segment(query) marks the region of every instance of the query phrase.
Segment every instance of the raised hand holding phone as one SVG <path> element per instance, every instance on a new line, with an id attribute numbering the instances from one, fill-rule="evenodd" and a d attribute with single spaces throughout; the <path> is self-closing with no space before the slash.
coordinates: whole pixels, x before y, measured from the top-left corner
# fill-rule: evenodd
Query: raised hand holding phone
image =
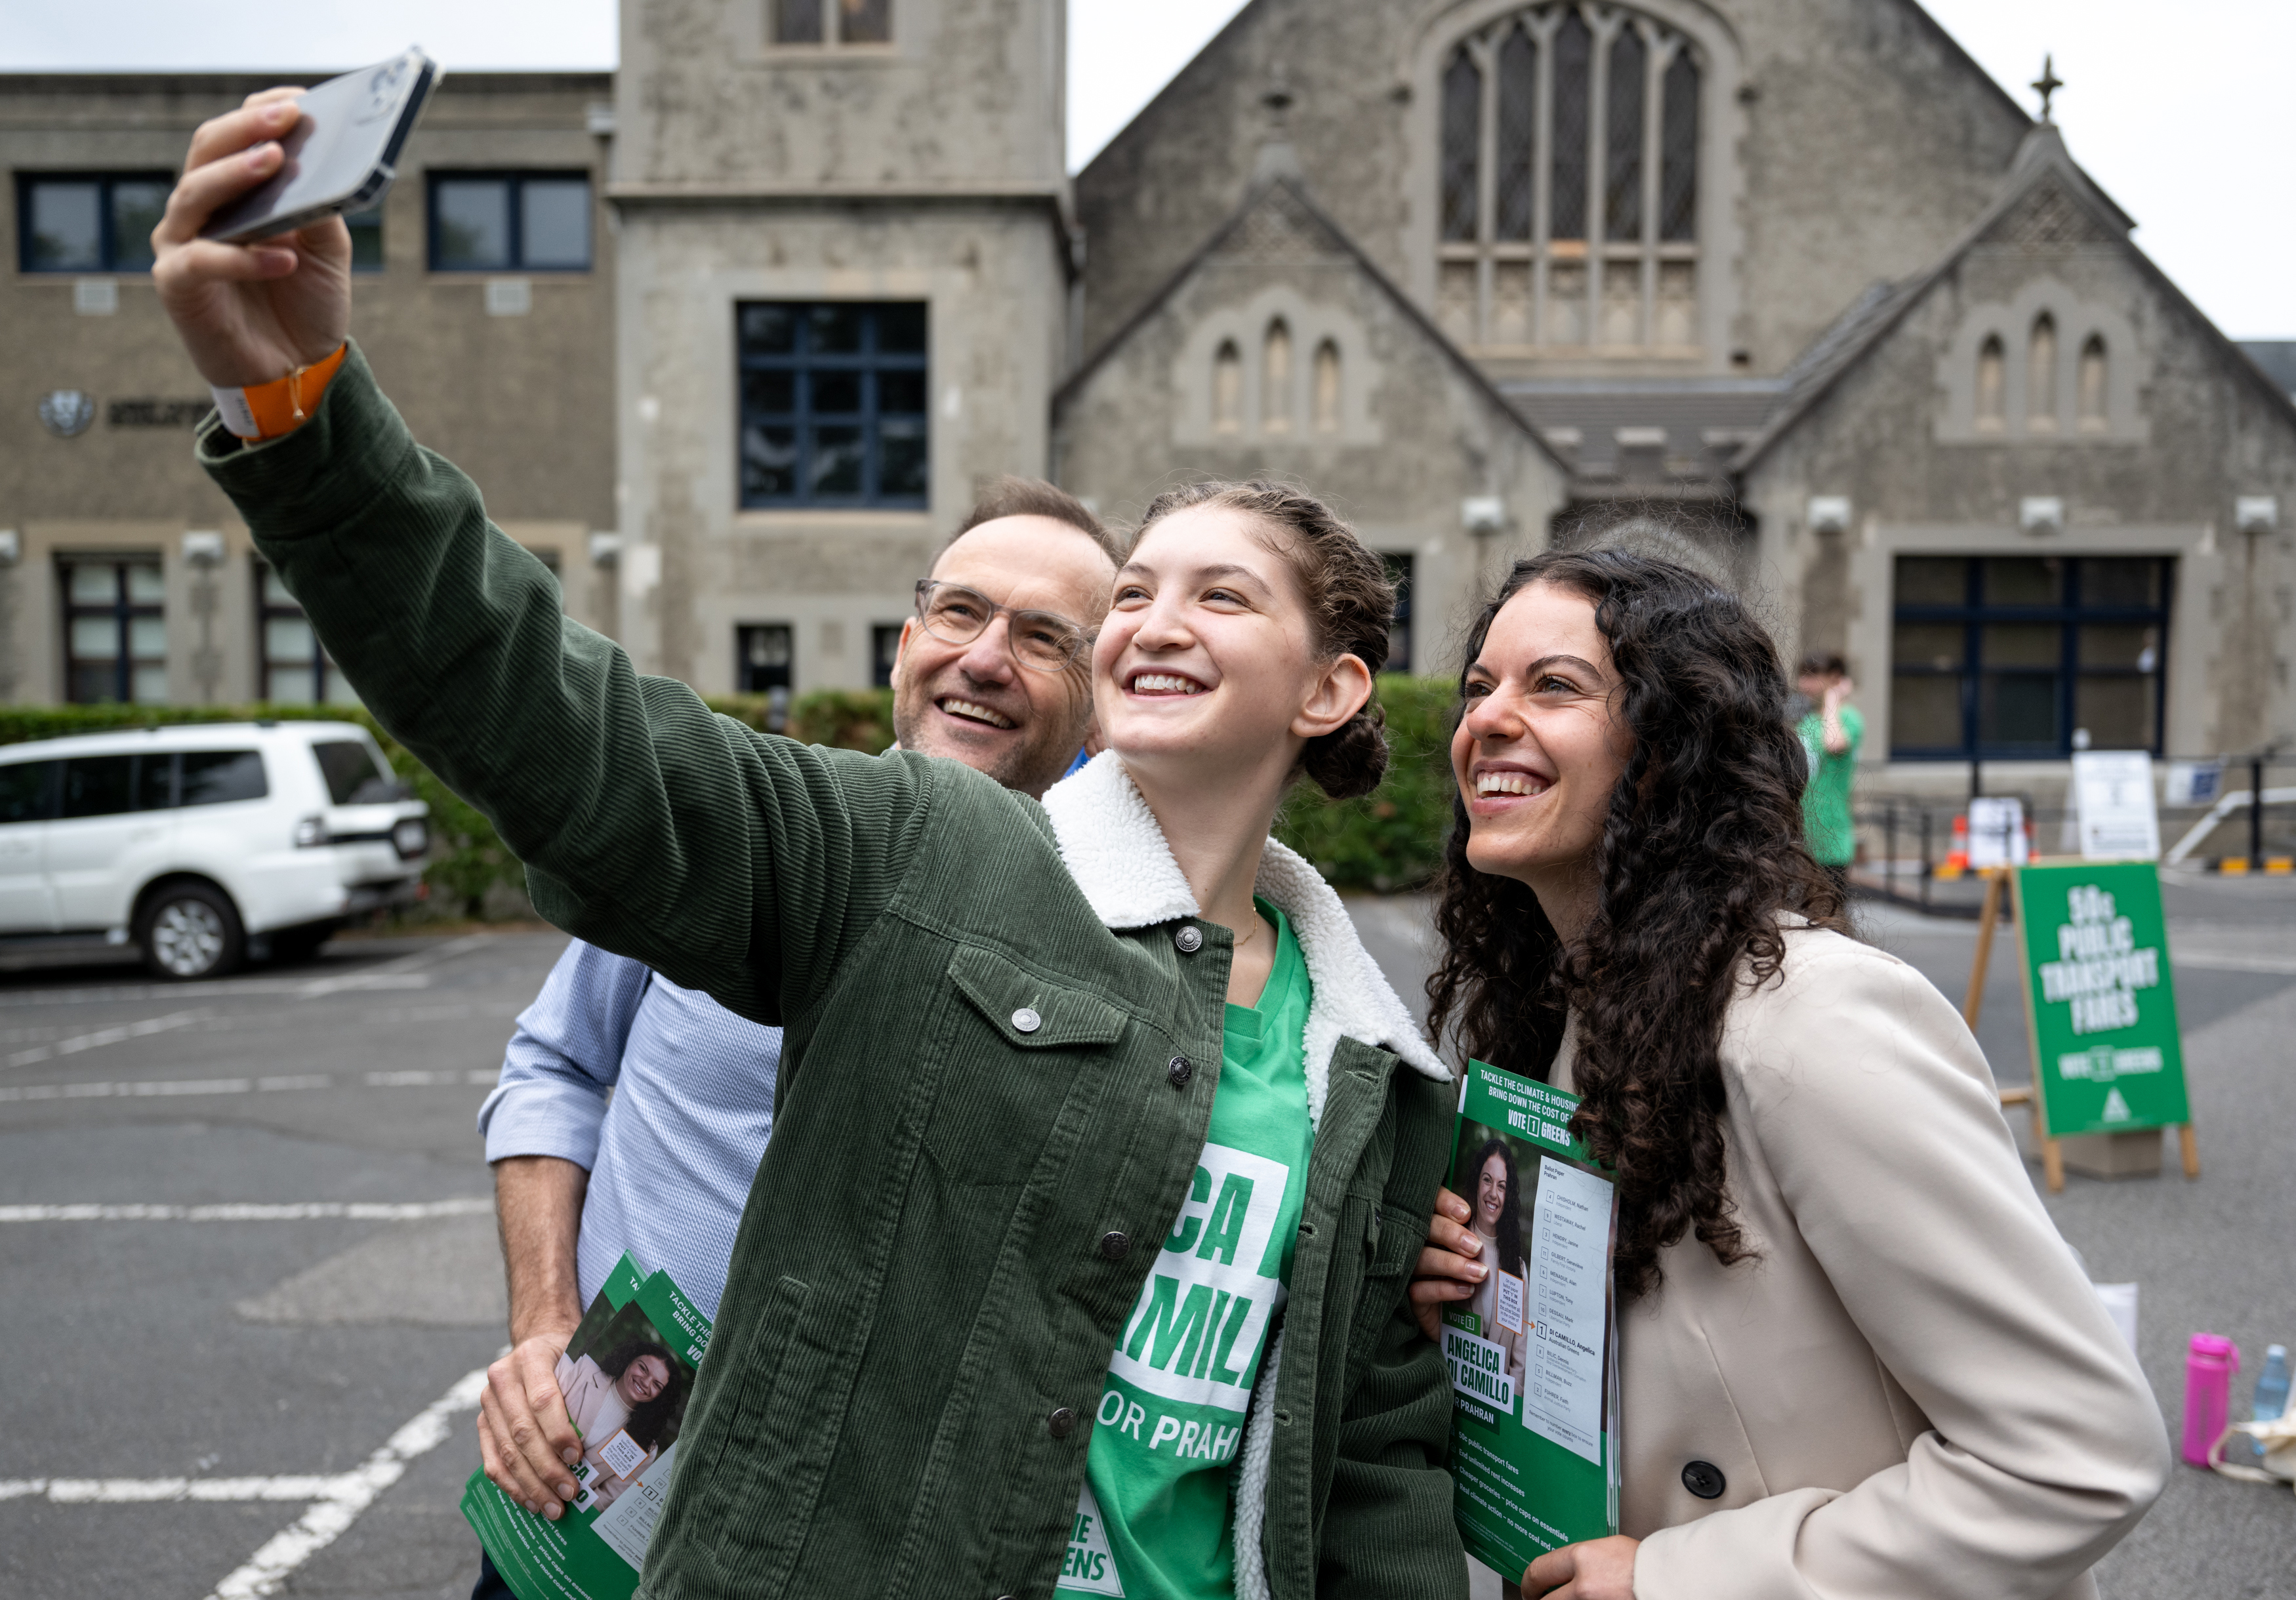
<path id="1" fill-rule="evenodd" d="M 153 277 L 160 299 L 198 370 L 211 386 L 239 387 L 268 383 L 331 355 L 348 336 L 351 296 L 351 246 L 347 227 L 335 215 L 298 230 L 243 244 L 199 237 L 211 216 L 275 176 L 285 155 L 280 142 L 300 119 L 294 87 L 279 87 L 251 94 L 240 109 L 209 120 L 195 132 L 184 168 L 153 236 Z"/>

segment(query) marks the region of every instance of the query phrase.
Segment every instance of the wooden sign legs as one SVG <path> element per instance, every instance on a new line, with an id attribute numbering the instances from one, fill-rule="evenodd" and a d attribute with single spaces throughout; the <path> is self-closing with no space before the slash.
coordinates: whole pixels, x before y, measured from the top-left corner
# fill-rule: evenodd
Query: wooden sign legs
<path id="1" fill-rule="evenodd" d="M 1984 989 L 2008 875 L 2005 869 L 1981 869 L 1986 883 L 1972 972 L 1962 1009 L 1965 1022 L 1973 1034 L 1981 1013 Z M 2035 1141 L 2040 1146 L 2046 1185 L 2052 1194 L 2063 1192 L 2065 1163 L 2062 1142 L 2047 1135 L 2044 1109 L 2033 1086 L 2000 1090 L 2002 1106 L 2030 1105 Z M 2201 1175 L 2196 1139 L 2191 1123 L 2177 1124 L 2184 1174 L 2189 1181 Z M 2103 1135 L 2107 1139 L 2129 1136 Z M 2037 1082 L 2040 1068 L 2035 1062 Z"/>

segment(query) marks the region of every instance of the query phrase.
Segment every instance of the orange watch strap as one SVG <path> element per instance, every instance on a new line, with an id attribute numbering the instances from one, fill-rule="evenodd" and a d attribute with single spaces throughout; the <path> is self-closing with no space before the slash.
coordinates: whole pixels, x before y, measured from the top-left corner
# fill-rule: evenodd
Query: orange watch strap
<path id="1" fill-rule="evenodd" d="M 299 428 L 317 405 L 348 352 L 347 341 L 318 363 L 293 369 L 285 376 L 264 384 L 234 389 L 214 387 L 211 390 L 225 428 L 240 438 L 259 441 L 279 438 Z"/>

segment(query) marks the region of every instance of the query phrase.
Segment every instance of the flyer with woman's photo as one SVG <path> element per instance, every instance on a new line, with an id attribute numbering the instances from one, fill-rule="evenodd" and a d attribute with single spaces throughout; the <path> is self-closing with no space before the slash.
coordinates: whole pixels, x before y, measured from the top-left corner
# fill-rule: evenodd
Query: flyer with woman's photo
<path id="1" fill-rule="evenodd" d="M 1450 1188 L 1467 1201 L 1488 1275 L 1472 1299 L 1446 1309 L 1442 1343 L 1454 1391 L 1453 1462 L 1456 1515 L 1469 1553 L 1511 1579 L 1547 1550 L 1619 1531 L 1618 1366 L 1611 1261 L 1616 1224 L 1615 1185 L 1569 1128 L 1578 1097 L 1529 1079 L 1471 1061 L 1462 1093 Z"/>
<path id="2" fill-rule="evenodd" d="M 555 1522 L 528 1512 L 478 1471 L 466 1484 L 461 1507 L 504 1579 L 521 1600 L 630 1600 L 674 1471 L 676 1437 L 712 1325 L 663 1272 L 644 1276 L 636 1260 L 625 1253 L 582 1320 L 559 1361 L 555 1374 L 584 1452 L 573 1473 L 580 1492 Z"/>

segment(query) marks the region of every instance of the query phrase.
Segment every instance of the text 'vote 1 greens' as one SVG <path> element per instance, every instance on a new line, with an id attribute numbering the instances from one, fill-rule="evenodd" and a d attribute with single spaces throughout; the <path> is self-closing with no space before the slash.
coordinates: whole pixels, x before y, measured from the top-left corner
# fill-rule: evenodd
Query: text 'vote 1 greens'
<path id="1" fill-rule="evenodd" d="M 2189 1112 L 2157 868 L 2150 862 L 2083 863 L 2027 866 L 2014 873 L 2015 904 L 2037 1087 L 2047 1137 L 2131 1131 L 2186 1124 Z"/>
<path id="2" fill-rule="evenodd" d="M 1567 1544 L 1614 1534 L 1619 1528 L 1619 1379 L 1611 1261 L 1616 1226 L 1615 1185 L 1569 1129 L 1578 1097 L 1528 1079 L 1471 1061 L 1462 1093 L 1450 1186 L 1468 1202 L 1488 1275 L 1472 1297 L 1445 1310 L 1442 1346 L 1454 1389 L 1453 1467 L 1456 1515 L 1468 1552 L 1513 1581 L 1536 1556 Z"/>
<path id="3" fill-rule="evenodd" d="M 520 1600 L 630 1600 L 675 1468 L 677 1439 L 696 1372 L 709 1342 L 711 1324 L 661 1271 L 647 1276 L 627 1252 L 619 1261 L 568 1344 L 555 1372 L 571 1420 L 582 1438 L 583 1457 L 572 1472 L 580 1491 L 555 1522 L 529 1512 L 478 1471 L 466 1483 L 461 1506 L 496 1568 Z"/>

